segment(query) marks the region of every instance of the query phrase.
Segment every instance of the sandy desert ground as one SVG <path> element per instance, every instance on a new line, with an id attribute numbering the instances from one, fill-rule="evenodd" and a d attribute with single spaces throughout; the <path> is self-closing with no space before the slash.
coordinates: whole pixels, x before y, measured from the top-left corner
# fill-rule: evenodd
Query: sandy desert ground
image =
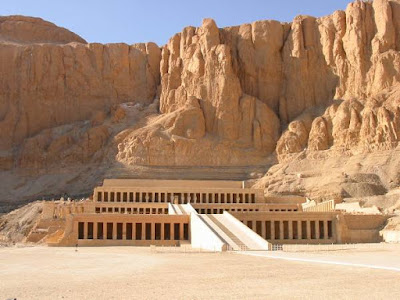
<path id="1" fill-rule="evenodd" d="M 76 251 L 72 248 L 22 247 L 0 247 L 0 298 L 35 299 L 272 299 L 322 299 L 385 299 L 400 299 L 400 244 L 386 249 L 348 250 L 344 251 L 309 253 L 290 253 L 276 252 L 268 254 L 280 258 L 262 257 L 224 253 L 189 253 L 155 252 L 149 248 L 125 247 L 80 248 Z M 321 261 L 367 264 L 382 267 L 382 269 L 326 264 Z M 396 267 L 399 271 L 383 269 L 388 266 Z M 303 259 L 312 261 L 289 261 L 285 259 Z"/>

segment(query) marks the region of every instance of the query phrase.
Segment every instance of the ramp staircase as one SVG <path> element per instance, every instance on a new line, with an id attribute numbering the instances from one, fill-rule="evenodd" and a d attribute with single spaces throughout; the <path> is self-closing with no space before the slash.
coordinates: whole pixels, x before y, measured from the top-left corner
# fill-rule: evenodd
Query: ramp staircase
<path id="1" fill-rule="evenodd" d="M 200 219 L 209 227 L 220 240 L 227 245 L 227 250 L 241 251 L 260 250 L 266 251 L 270 249 L 270 243 L 264 239 L 233 216 L 227 212 L 222 213 L 224 214 L 215 214 L 199 215 Z"/>
<path id="2" fill-rule="evenodd" d="M 228 245 L 232 250 L 237 250 L 244 251 L 249 250 L 249 246 L 248 248 L 245 243 L 242 242 L 238 236 L 237 236 L 224 225 L 221 221 L 217 219 L 216 215 L 207 215 L 210 220 L 226 235 L 224 239 L 224 236 L 221 237 Z M 227 236 L 230 239 L 226 239 Z"/>
<path id="3" fill-rule="evenodd" d="M 48 219 L 46 220 L 40 219 L 32 229 L 28 235 L 26 239 L 26 242 L 38 243 L 47 242 L 48 237 L 56 236 L 60 235 L 60 232 L 63 232 L 63 229 L 65 225 L 65 220 L 61 219 Z"/>
<path id="4" fill-rule="evenodd" d="M 192 213 L 196 213 L 196 212 L 193 207 L 189 204 L 173 204 L 169 203 L 169 210 L 168 208 L 169 214 L 182 215 L 189 215 Z"/>

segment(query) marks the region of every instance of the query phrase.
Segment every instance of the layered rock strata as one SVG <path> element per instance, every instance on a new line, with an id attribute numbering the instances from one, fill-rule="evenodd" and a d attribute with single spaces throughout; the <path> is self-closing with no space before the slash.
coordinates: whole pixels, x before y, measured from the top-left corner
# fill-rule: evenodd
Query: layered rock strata
<path id="1" fill-rule="evenodd" d="M 23 17 L 0 17 L 0 169 L 19 171 L 26 169 L 46 172 L 54 166 L 82 166 L 94 163 L 122 168 L 130 166 L 245 166 L 265 165 L 277 158 L 282 162 L 306 151 L 308 156 L 325 151 L 349 155 L 397 148 L 400 131 L 400 2 L 396 0 L 376 0 L 372 2 L 354 1 L 346 9 L 321 18 L 298 16 L 290 23 L 263 21 L 220 29 L 213 20 L 205 19 L 201 27 L 186 27 L 161 48 L 152 43 L 131 45 L 121 44 L 90 44 L 69 31 L 39 19 Z"/>

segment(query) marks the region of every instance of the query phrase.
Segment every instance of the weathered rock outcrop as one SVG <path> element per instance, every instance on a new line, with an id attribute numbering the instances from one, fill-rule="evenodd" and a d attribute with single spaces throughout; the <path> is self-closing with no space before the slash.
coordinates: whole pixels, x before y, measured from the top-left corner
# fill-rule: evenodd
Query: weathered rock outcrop
<path id="1" fill-rule="evenodd" d="M 248 96 L 241 99 L 242 114 L 240 116 L 240 138 L 234 140 L 224 139 L 207 131 L 205 116 L 198 99 L 192 96 L 187 98 L 185 104 L 177 110 L 150 119 L 143 127 L 128 129 L 116 136 L 115 142 L 118 146 L 117 160 L 125 165 L 178 166 L 249 165 L 254 165 L 267 160 L 263 149 L 273 150 L 274 143 L 271 143 L 271 139 L 277 138 L 278 126 L 278 119 L 263 103 L 256 103 L 256 99 Z M 276 124 L 275 128 L 271 127 L 269 119 L 273 120 L 272 124 Z M 257 130 L 252 129 L 254 123 L 258 124 Z"/>
<path id="2" fill-rule="evenodd" d="M 199 28 L 188 27 L 181 33 L 174 36 L 162 50 L 160 110 L 164 117 L 140 131 L 140 137 L 135 137 L 135 132 L 130 136 L 130 140 L 122 143 L 119 149 L 122 153 L 117 157 L 122 161 L 131 164 L 170 165 L 244 165 L 261 163 L 266 156 L 274 151 L 276 142 L 279 136 L 279 119 L 272 109 L 258 99 L 243 92 L 239 76 L 234 67 L 234 60 L 231 47 L 221 41 L 220 31 L 213 20 L 207 18 Z M 216 155 L 208 155 L 212 151 Z"/>
<path id="3" fill-rule="evenodd" d="M 400 13 L 400 5 L 398 1 L 377 0 L 372 3 L 359 1 L 349 4 L 345 12 L 337 12 L 332 15 L 317 20 L 321 47 L 326 64 L 337 79 L 334 96 L 325 99 L 337 99 L 344 100 L 330 105 L 323 114 L 317 116 L 310 127 L 306 126 L 303 120 L 295 120 L 283 134 L 278 143 L 277 154 L 282 158 L 289 153 L 295 153 L 307 148 L 314 151 L 319 150 L 335 149 L 361 151 L 379 149 L 390 149 L 397 146 L 398 140 L 398 108 L 400 104 L 400 98 L 398 94 L 400 78 L 400 54 L 399 49 L 400 29 L 399 25 Z M 314 71 L 317 75 L 320 71 L 317 66 Z M 324 101 L 316 101 L 315 104 L 323 104 Z M 313 82 L 319 85 L 318 80 Z M 325 106 L 330 104 L 326 101 Z"/>
<path id="4" fill-rule="evenodd" d="M 290 123 L 287 130 L 283 133 L 278 143 L 277 153 L 281 159 L 290 158 L 291 154 L 299 152 L 305 149 L 312 151 L 331 150 L 338 153 L 345 151 L 349 151 L 354 154 L 379 150 L 387 150 L 396 148 L 400 139 L 400 86 L 396 85 L 366 100 L 352 100 L 338 101 L 331 105 L 319 116 L 314 118 L 310 127 L 310 119 L 305 120 L 303 114 L 299 119 Z"/>
<path id="5" fill-rule="evenodd" d="M 325 150 L 330 148 L 355 147 L 362 143 L 364 150 L 375 148 L 391 148 L 397 145 L 396 119 L 398 100 L 389 108 L 385 107 L 385 96 L 382 89 L 396 86 L 400 81 L 399 22 L 400 5 L 399 1 L 377 0 L 372 3 L 357 1 L 350 4 L 345 11 L 338 11 L 327 17 L 317 18 L 299 15 L 291 24 L 272 21 L 261 21 L 234 27 L 218 29 L 212 20 L 205 20 L 200 28 L 189 27 L 173 37 L 163 49 L 161 65 L 161 112 L 168 113 L 181 108 L 189 95 L 198 98 L 205 117 L 207 132 L 222 139 L 232 140 L 253 140 L 253 146 L 263 150 L 265 154 L 272 153 L 276 126 L 271 120 L 263 126 L 269 141 L 260 147 L 256 140 L 258 125 L 255 121 L 242 137 L 243 114 L 248 114 L 243 98 L 254 97 L 256 103 L 264 103 L 270 110 L 269 115 L 276 114 L 284 131 L 276 147 L 277 154 L 282 158 L 285 154 L 299 152 L 307 148 L 314 150 Z M 333 99 L 340 99 L 341 104 L 335 103 L 322 116 L 315 112 L 331 105 Z M 381 125 L 374 126 L 375 117 Z"/>
<path id="6" fill-rule="evenodd" d="M 131 45 L 121 44 L 89 44 L 75 34 L 39 19 L 23 17 L 0 17 L 0 169 L 19 170 L 31 169 L 45 174 L 54 165 L 62 166 L 87 165 L 93 162 L 122 169 L 134 166 L 246 166 L 265 165 L 277 157 L 282 163 L 305 153 L 312 157 L 328 151 L 330 159 L 338 154 L 355 155 L 396 148 L 398 144 L 400 129 L 400 0 L 375 0 L 374 2 L 356 1 L 348 5 L 347 9 L 322 18 L 299 16 L 290 23 L 262 21 L 219 29 L 213 20 L 206 18 L 200 27 L 186 27 L 161 48 L 152 43 Z"/>
<path id="7" fill-rule="evenodd" d="M 19 17 L 5 17 L 0 20 L 0 33 L 2 38 L 6 37 L 8 41 L 0 43 L 0 149 L 2 158 L 7 161 L 7 156 L 12 156 L 16 149 L 22 145 L 26 139 L 34 136 L 44 130 L 78 121 L 89 120 L 100 112 L 107 113 L 113 105 L 124 102 L 134 101 L 139 103 L 148 104 L 153 102 L 159 81 L 160 48 L 152 43 L 131 45 L 121 44 L 85 44 L 84 40 L 66 30 L 57 27 L 49 23 L 31 18 Z M 24 42 L 22 43 L 8 43 L 12 39 Z"/>

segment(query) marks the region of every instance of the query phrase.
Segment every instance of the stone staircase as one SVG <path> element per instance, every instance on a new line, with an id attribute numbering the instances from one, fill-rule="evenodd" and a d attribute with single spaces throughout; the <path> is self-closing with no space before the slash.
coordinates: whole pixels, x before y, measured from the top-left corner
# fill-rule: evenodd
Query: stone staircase
<path id="1" fill-rule="evenodd" d="M 37 243 L 39 243 L 47 241 L 47 238 L 52 236 L 64 228 L 65 222 L 65 220 L 61 219 L 50 219 L 46 220 L 40 219 L 32 229 L 26 238 L 26 242 Z"/>
<path id="2" fill-rule="evenodd" d="M 64 236 L 64 229 L 58 229 L 57 231 L 50 235 L 46 238 L 46 242 L 49 246 L 58 245 L 60 243 Z"/>
<path id="3" fill-rule="evenodd" d="M 178 215 L 184 215 L 186 214 L 184 208 L 183 209 L 182 205 L 178 204 L 173 205 L 175 206 L 175 209 Z"/>
<path id="4" fill-rule="evenodd" d="M 171 214 L 182 215 L 188 215 L 193 212 L 196 212 L 190 204 L 170 204 L 171 206 Z"/>
<path id="5" fill-rule="evenodd" d="M 233 233 L 222 223 L 219 221 L 215 215 L 207 215 L 210 220 L 218 227 L 220 228 L 225 235 L 229 237 L 230 240 L 234 242 L 235 245 L 228 245 L 234 250 L 246 251 L 250 249 Z"/>

